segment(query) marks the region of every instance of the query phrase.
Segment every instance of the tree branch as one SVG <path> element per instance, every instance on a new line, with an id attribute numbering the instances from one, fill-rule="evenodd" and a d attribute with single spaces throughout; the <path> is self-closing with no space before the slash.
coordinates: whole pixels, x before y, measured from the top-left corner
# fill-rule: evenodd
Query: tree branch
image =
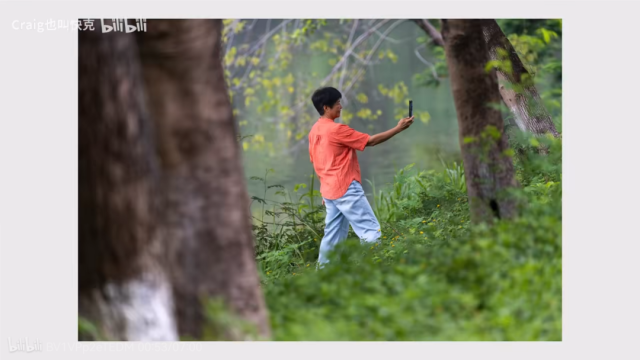
<path id="1" fill-rule="evenodd" d="M 253 67 L 253 63 L 249 61 L 249 64 L 246 69 L 242 77 L 237 86 L 232 87 L 232 90 L 236 90 L 240 89 L 241 85 L 243 84 L 250 72 Z M 260 54 L 259 61 L 259 62 L 262 61 L 263 57 L 266 52 L 266 47 L 267 43 L 265 41 L 262 46 L 262 50 Z M 271 19 L 267 19 L 267 32 L 269 32 L 270 22 L 271 24 Z"/>
<path id="2" fill-rule="evenodd" d="M 277 26 L 272 30 L 263 36 L 263 38 L 250 49 L 245 55 L 247 55 L 251 54 L 261 47 L 263 43 L 264 43 L 273 35 L 283 27 L 287 25 L 289 22 L 293 21 L 292 19 L 288 19 L 283 21 Z"/>
<path id="3" fill-rule="evenodd" d="M 379 22 L 374 26 L 369 29 L 363 34 L 356 39 L 351 47 L 346 50 L 343 56 L 333 68 L 329 75 L 323 79 L 320 86 L 324 86 L 333 76 L 346 60 L 353 50 L 376 31 L 380 27 L 389 21 L 391 19 L 386 19 Z"/>
<path id="4" fill-rule="evenodd" d="M 351 30 L 349 36 L 346 47 L 351 47 L 351 45 L 358 23 L 358 19 L 355 19 Z M 342 88 L 343 81 L 345 76 L 348 64 L 348 59 L 349 58 L 345 59 L 345 64 L 342 70 L 342 71 L 339 82 L 338 89 L 341 90 Z"/>
<path id="5" fill-rule="evenodd" d="M 413 19 L 413 21 L 429 35 L 432 39 L 434 43 L 440 46 L 444 47 L 444 41 L 442 36 L 438 30 L 426 19 Z"/>
<path id="6" fill-rule="evenodd" d="M 435 68 L 435 65 L 432 63 L 423 58 L 421 54 L 420 56 L 419 49 L 426 46 L 423 44 L 414 49 L 414 52 L 418 59 L 426 65 L 429 66 L 431 70 L 434 77 L 434 78 L 438 79 L 439 78 Z"/>
<path id="7" fill-rule="evenodd" d="M 400 19 L 395 22 L 387 28 L 380 38 L 373 47 L 364 61 L 368 64 L 371 58 L 377 49 L 385 39 L 386 35 L 390 33 L 394 28 L 406 20 L 404 19 Z M 344 92 L 343 97 L 348 92 L 359 79 L 362 74 L 364 66 L 358 69 L 358 71 L 349 85 Z"/>

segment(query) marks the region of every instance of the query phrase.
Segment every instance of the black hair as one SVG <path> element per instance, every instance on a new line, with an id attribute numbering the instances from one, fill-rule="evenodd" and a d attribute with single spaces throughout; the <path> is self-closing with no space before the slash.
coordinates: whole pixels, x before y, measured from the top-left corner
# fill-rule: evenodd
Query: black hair
<path id="1" fill-rule="evenodd" d="M 311 98 L 315 108 L 321 116 L 324 115 L 324 106 L 333 107 L 336 103 L 342 96 L 339 90 L 335 88 L 331 87 L 325 87 L 316 90 L 313 94 Z"/>

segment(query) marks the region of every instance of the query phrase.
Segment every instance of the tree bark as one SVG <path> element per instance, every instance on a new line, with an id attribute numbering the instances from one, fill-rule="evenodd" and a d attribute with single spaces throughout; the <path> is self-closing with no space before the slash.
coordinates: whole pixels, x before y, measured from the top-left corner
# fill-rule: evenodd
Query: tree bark
<path id="1" fill-rule="evenodd" d="M 463 159 L 472 221 L 477 222 L 491 222 L 493 218 L 509 218 L 516 214 L 515 203 L 504 191 L 516 185 L 512 160 L 504 153 L 509 147 L 504 133 L 503 121 L 499 110 L 490 105 L 499 103 L 500 99 L 495 70 L 487 73 L 484 69 L 489 57 L 486 44 L 483 40 L 482 28 L 488 20 L 443 20 L 443 34 L 446 57 L 459 127 L 459 137 Z"/>
<path id="2" fill-rule="evenodd" d="M 156 256 L 160 233 L 155 225 L 155 209 L 152 194 L 157 174 L 153 159 L 154 153 L 147 116 L 144 106 L 141 74 L 134 37 L 130 34 L 101 32 L 99 27 L 94 31 L 79 32 L 79 300 L 79 315 L 97 324 L 103 335 L 111 340 L 178 340 L 177 329 L 174 317 L 170 283 L 164 274 Z"/>
<path id="3" fill-rule="evenodd" d="M 266 307 L 258 278 L 251 227 L 248 195 L 241 165 L 241 157 L 221 60 L 221 37 L 222 25 L 220 20 L 151 20 L 148 25 L 148 33 L 138 33 L 149 107 L 158 130 L 157 135 L 163 175 L 161 191 L 166 198 L 164 222 L 168 236 L 167 248 L 170 258 L 179 329 L 181 335 L 201 337 L 206 320 L 202 301 L 205 297 L 222 299 L 226 306 L 242 319 L 256 326 L 261 337 L 269 336 L 269 327 Z M 247 333 L 223 327 L 212 330 L 225 339 L 247 339 Z"/>
<path id="4" fill-rule="evenodd" d="M 498 71 L 497 75 L 500 93 L 503 101 L 513 115 L 515 124 L 522 131 L 539 135 L 550 133 L 557 137 L 559 136 L 554 124 L 539 95 L 531 77 L 511 44 L 494 19 L 486 22 L 482 30 L 489 54 L 489 60 L 499 60 L 498 47 L 507 51 L 512 67 L 512 74 L 508 74 L 503 71 Z M 442 36 L 426 19 L 415 19 L 416 24 L 426 32 L 433 40 L 435 44 L 444 47 Z"/>
<path id="5" fill-rule="evenodd" d="M 490 60 L 506 60 L 500 56 L 499 49 L 505 50 L 511 65 L 511 74 L 498 67 L 497 72 L 500 93 L 504 102 L 508 107 L 514 116 L 515 122 L 520 130 L 530 132 L 536 135 L 543 135 L 550 132 L 554 137 L 560 136 L 534 84 L 533 79 L 523 64 L 515 50 L 495 20 L 491 19 L 483 26 L 482 31 L 489 50 Z"/>

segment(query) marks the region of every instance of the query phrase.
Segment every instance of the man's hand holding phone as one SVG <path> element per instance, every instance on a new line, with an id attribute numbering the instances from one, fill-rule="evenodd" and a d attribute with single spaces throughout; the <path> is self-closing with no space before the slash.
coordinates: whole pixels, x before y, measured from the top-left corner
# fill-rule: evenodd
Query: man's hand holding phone
<path id="1" fill-rule="evenodd" d="M 412 117 L 408 117 L 401 119 L 398 123 L 397 128 L 401 131 L 403 131 L 410 127 L 413 122 L 414 118 L 414 116 L 410 116 Z"/>

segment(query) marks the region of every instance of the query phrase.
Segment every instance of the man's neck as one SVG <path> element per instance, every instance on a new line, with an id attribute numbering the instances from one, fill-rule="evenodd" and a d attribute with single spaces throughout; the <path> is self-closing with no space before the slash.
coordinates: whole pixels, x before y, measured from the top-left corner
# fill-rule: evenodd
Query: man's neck
<path id="1" fill-rule="evenodd" d="M 335 122 L 335 119 L 333 119 L 323 116 L 321 116 L 320 119 L 323 119 L 333 121 Z"/>

